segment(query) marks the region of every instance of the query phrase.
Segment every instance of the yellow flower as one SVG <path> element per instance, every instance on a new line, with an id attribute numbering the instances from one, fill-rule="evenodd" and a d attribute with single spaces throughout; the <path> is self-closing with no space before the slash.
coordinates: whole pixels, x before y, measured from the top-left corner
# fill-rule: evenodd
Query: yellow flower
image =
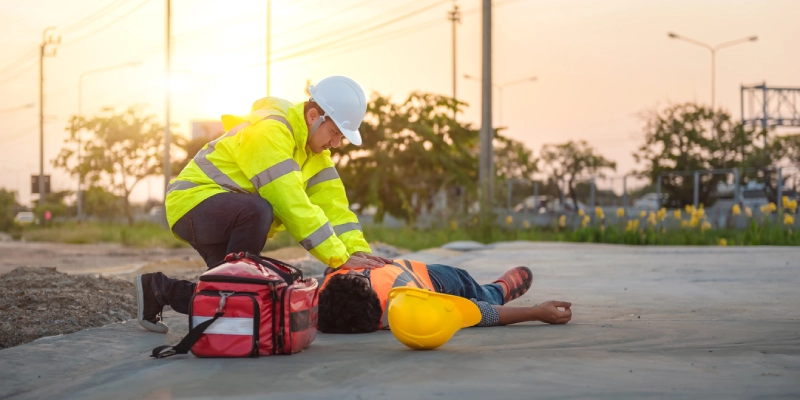
<path id="1" fill-rule="evenodd" d="M 703 208 L 701 208 L 694 210 L 694 212 L 692 214 L 693 219 L 695 217 L 699 219 L 701 219 L 705 216 L 705 212 Z"/>
<path id="2" fill-rule="evenodd" d="M 450 222 L 450 226 L 452 230 L 457 230 L 458 228 L 458 222 L 455 220 L 451 220 Z"/>
<path id="3" fill-rule="evenodd" d="M 798 202 L 797 200 L 794 200 L 790 201 L 787 208 L 793 213 L 795 213 L 798 206 Z"/>
<path id="4" fill-rule="evenodd" d="M 561 215 L 558 220 L 560 228 L 561 227 L 565 227 L 566 225 L 566 217 L 565 215 Z"/>
<path id="5" fill-rule="evenodd" d="M 762 214 L 769 214 L 770 212 L 770 208 L 768 204 L 765 204 L 760 207 Z"/>
<path id="6" fill-rule="evenodd" d="M 640 211 L 639 216 L 639 218 L 644 218 L 647 214 L 647 212 L 645 211 Z"/>
<path id="7" fill-rule="evenodd" d="M 637 230 L 639 225 L 639 220 L 637 219 L 633 219 L 635 220 L 628 220 L 626 227 L 626 231 L 633 231 Z"/>
<path id="8" fill-rule="evenodd" d="M 657 222 L 657 217 L 656 213 L 651 211 L 648 216 L 648 218 L 647 222 L 651 224 L 651 225 L 655 225 Z"/>
<path id="9" fill-rule="evenodd" d="M 585 213 L 583 209 L 579 209 L 578 211 L 578 215 L 580 216 L 584 216 L 585 214 Z"/>
<path id="10" fill-rule="evenodd" d="M 784 224 L 786 225 L 790 225 L 794 224 L 795 220 L 793 216 L 793 215 L 787 213 L 787 214 L 784 215 Z"/>
<path id="11" fill-rule="evenodd" d="M 690 223 L 690 221 L 682 220 L 681 221 L 681 227 L 684 228 L 689 227 Z"/>
<path id="12" fill-rule="evenodd" d="M 680 209 L 676 210 L 675 210 L 673 214 L 674 214 L 674 218 L 680 220 L 682 218 L 682 214 Z"/>
<path id="13" fill-rule="evenodd" d="M 658 211 L 657 216 L 657 217 L 659 221 L 663 221 L 666 218 L 667 212 L 666 208 L 662 208 Z"/>
<path id="14" fill-rule="evenodd" d="M 523 227 L 527 229 L 530 228 L 530 223 L 526 220 L 524 221 L 523 222 Z"/>
<path id="15" fill-rule="evenodd" d="M 694 216 L 692 216 L 689 222 L 689 226 L 692 227 L 697 227 L 699 224 L 699 219 Z"/>
<path id="16" fill-rule="evenodd" d="M 703 231 L 707 230 L 711 228 L 711 226 L 710 222 L 706 221 L 704 221 L 701 226 L 701 231 Z"/>
<path id="17" fill-rule="evenodd" d="M 507 216 L 506 221 L 506 225 L 511 225 L 513 221 L 513 220 L 512 216 L 508 215 L 510 216 Z"/>
<path id="18" fill-rule="evenodd" d="M 616 214 L 618 218 L 621 218 L 625 216 L 625 209 L 621 207 L 617 209 Z"/>
<path id="19" fill-rule="evenodd" d="M 770 213 L 771 212 L 775 212 L 777 209 L 777 207 L 775 203 L 771 202 L 768 205 Z"/>
<path id="20" fill-rule="evenodd" d="M 788 197 L 789 196 L 782 196 L 782 207 L 785 208 L 789 208 L 789 205 L 790 201 Z"/>
<path id="21" fill-rule="evenodd" d="M 581 223 L 583 228 L 586 228 L 591 219 L 588 215 L 586 216 L 584 216 Z"/>
<path id="22" fill-rule="evenodd" d="M 738 204 L 734 204 L 731 210 L 732 214 L 732 215 L 737 216 L 741 215 L 741 209 L 739 205 Z"/>
<path id="23" fill-rule="evenodd" d="M 693 213 L 694 209 L 694 206 L 692 205 L 686 205 L 685 208 L 686 213 L 689 214 Z"/>
<path id="24" fill-rule="evenodd" d="M 727 246 L 727 242 L 725 238 L 720 238 L 719 241 L 719 245 L 722 246 Z"/>
<path id="25" fill-rule="evenodd" d="M 600 219 L 604 219 L 604 212 L 601 207 L 599 207 L 599 206 L 595 208 L 595 213 L 597 218 Z"/>
<path id="26" fill-rule="evenodd" d="M 749 207 L 745 207 L 745 215 L 750 218 L 751 216 L 752 218 L 752 209 Z"/>

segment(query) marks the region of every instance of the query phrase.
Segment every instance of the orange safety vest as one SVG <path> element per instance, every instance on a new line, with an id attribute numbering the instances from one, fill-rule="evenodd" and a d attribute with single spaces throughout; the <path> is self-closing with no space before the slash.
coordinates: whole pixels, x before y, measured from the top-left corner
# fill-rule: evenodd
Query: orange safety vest
<path id="1" fill-rule="evenodd" d="M 393 287 L 411 286 L 434 291 L 434 287 L 432 283 L 425 263 L 409 260 L 396 260 L 391 264 L 387 264 L 382 268 L 371 269 L 369 273 L 371 284 L 380 301 L 383 313 L 379 329 L 383 329 L 388 327 L 387 303 L 388 297 L 388 293 Z M 338 269 L 325 276 L 319 290 L 323 291 L 329 281 L 328 278 L 337 275 L 347 274 L 350 270 L 344 270 Z M 362 273 L 365 269 L 354 269 L 355 272 Z"/>

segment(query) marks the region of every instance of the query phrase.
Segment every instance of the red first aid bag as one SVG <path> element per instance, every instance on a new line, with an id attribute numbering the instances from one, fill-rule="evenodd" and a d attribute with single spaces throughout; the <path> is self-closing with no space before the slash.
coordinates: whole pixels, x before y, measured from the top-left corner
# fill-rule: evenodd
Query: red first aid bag
<path id="1" fill-rule="evenodd" d="M 177 354 L 186 354 L 189 350 L 197 357 L 256 357 L 260 355 L 291 354 L 301 351 L 310 345 L 315 338 L 317 325 L 318 283 L 316 279 L 303 277 L 301 271 L 283 262 L 250 254 L 241 253 L 228 255 L 223 263 L 201 275 L 190 304 L 189 315 L 189 333 L 178 345 L 156 347 L 152 353 L 153 357 L 162 358 Z"/>

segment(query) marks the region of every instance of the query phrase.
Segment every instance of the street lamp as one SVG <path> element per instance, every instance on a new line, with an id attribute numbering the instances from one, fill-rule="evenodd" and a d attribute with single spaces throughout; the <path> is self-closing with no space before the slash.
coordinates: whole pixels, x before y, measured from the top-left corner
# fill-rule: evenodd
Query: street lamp
<path id="1" fill-rule="evenodd" d="M 705 48 L 711 52 L 711 107 L 713 112 L 715 104 L 715 55 L 718 50 L 728 47 L 747 42 L 756 41 L 758 36 L 752 36 L 731 41 L 712 46 L 708 44 L 689 38 L 678 35 L 672 32 L 668 32 L 668 37 L 673 39 L 682 40 Z"/>
<path id="2" fill-rule="evenodd" d="M 135 61 L 122 64 L 101 68 L 84 72 L 79 76 L 78 105 L 78 117 L 82 117 L 82 87 L 84 77 L 94 74 L 129 67 L 139 66 L 143 63 L 140 61 Z M 77 194 L 77 216 L 79 223 L 82 219 L 82 193 L 81 189 L 82 185 L 82 175 L 79 171 L 79 176 Z M 78 149 L 77 156 L 79 165 L 81 161 L 81 136 L 79 131 L 78 133 Z"/>
<path id="3" fill-rule="evenodd" d="M 493 83 L 493 86 L 498 89 L 498 106 L 499 122 L 499 126 L 503 127 L 503 92 L 504 88 L 515 85 L 527 82 L 533 82 L 537 81 L 537 77 L 534 76 L 501 84 Z M 474 80 L 480 81 L 480 79 L 471 75 L 465 74 L 464 77 L 465 79 Z"/>

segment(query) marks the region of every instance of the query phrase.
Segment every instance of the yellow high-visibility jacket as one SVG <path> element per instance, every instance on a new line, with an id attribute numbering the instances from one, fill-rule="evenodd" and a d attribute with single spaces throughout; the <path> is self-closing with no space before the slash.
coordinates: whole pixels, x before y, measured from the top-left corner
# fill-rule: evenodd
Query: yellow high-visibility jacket
<path id="1" fill-rule="evenodd" d="M 337 268 L 346 262 L 352 253 L 360 251 L 371 253 L 355 214 L 350 211 L 344 186 L 331 159 L 329 150 L 316 154 L 307 149 L 308 131 L 303 112 L 305 103 L 293 105 L 288 101 L 276 98 L 265 98 L 255 102 L 250 114 L 242 117 L 226 115 L 221 118 L 227 133 L 204 146 L 194 158 L 168 186 L 165 207 L 170 228 L 190 210 L 212 195 L 228 192 L 246 193 L 261 196 L 272 205 L 275 218 L 268 237 L 286 228 L 300 244 L 315 257 L 332 268 Z"/>

